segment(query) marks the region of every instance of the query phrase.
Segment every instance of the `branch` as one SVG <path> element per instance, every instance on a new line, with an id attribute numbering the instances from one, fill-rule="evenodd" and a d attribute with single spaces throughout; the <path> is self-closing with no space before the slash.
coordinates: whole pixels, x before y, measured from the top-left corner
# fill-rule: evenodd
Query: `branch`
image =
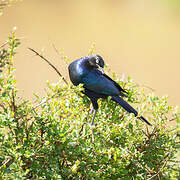
<path id="1" fill-rule="evenodd" d="M 11 155 L 11 157 L 8 157 L 10 158 L 2 162 L 2 166 L 1 164 L 0 169 L 4 166 L 6 166 L 7 169 L 14 161 L 14 159 Z"/>
<path id="2" fill-rule="evenodd" d="M 61 56 L 55 45 L 52 43 L 52 45 L 54 49 L 59 56 Z"/>
<path id="3" fill-rule="evenodd" d="M 168 121 L 173 121 L 179 119 L 180 117 L 180 116 L 178 116 L 176 117 L 171 119 Z"/>
<path id="4" fill-rule="evenodd" d="M 0 44 L 0 48 L 4 47 L 7 43 L 8 45 L 8 41 L 7 41 L 1 45 Z"/>
<path id="5" fill-rule="evenodd" d="M 14 113 L 14 118 L 16 118 L 16 107 L 15 98 L 14 89 L 12 89 L 12 103 L 11 101 L 12 106 L 12 110 Z"/>
<path id="6" fill-rule="evenodd" d="M 146 85 L 142 85 L 142 87 L 144 87 L 148 89 L 149 89 L 154 92 L 156 90 L 151 87 Z"/>
<path id="7" fill-rule="evenodd" d="M 160 168 L 158 172 L 146 180 L 150 180 L 157 176 L 158 176 L 162 169 L 166 166 L 168 159 L 168 158 L 170 154 L 170 151 L 166 156 L 165 158 L 167 158 L 164 162 L 163 166 Z"/>
<path id="8" fill-rule="evenodd" d="M 66 80 L 59 71 L 51 62 L 41 55 L 36 51 L 34 49 L 30 48 L 27 48 L 30 50 L 36 54 L 36 55 L 40 57 L 45 61 L 57 72 L 60 77 L 62 77 L 63 80 L 67 85 L 68 83 Z"/>

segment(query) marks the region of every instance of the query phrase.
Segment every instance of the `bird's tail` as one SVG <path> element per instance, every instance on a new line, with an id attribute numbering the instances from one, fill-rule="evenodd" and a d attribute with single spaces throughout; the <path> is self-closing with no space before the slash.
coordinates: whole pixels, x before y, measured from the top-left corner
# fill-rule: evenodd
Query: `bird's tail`
<path id="1" fill-rule="evenodd" d="M 112 96 L 112 100 L 116 102 L 121 105 L 124 109 L 130 113 L 134 113 L 135 116 L 138 116 L 138 112 L 130 105 L 120 97 L 118 96 Z M 147 123 L 148 125 L 152 125 L 142 116 L 139 116 L 141 117 L 137 117 Z"/>

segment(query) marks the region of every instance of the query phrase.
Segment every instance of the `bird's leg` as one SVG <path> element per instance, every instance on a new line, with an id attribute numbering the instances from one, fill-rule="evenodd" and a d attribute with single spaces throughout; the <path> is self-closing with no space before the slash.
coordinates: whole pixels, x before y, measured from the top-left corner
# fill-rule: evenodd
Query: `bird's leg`
<path id="1" fill-rule="evenodd" d="M 90 114 L 92 114 L 94 112 L 94 108 L 92 107 L 90 110 Z"/>
<path id="2" fill-rule="evenodd" d="M 93 118 L 91 122 L 90 126 L 92 137 L 92 143 L 94 143 L 94 133 L 93 132 L 94 130 L 92 129 L 95 129 L 91 127 L 94 125 L 94 121 L 97 111 L 98 110 L 93 108 L 92 110 L 94 111 Z"/>
<path id="3" fill-rule="evenodd" d="M 94 112 L 93 117 L 91 123 L 91 127 L 94 123 L 94 121 L 98 108 L 97 98 L 93 97 L 94 96 L 89 96 L 89 97 L 91 101 L 93 106 L 93 110 Z"/>
<path id="4" fill-rule="evenodd" d="M 94 112 L 92 121 L 91 122 L 91 127 L 94 123 L 94 121 L 97 111 L 97 109 L 93 109 Z"/>

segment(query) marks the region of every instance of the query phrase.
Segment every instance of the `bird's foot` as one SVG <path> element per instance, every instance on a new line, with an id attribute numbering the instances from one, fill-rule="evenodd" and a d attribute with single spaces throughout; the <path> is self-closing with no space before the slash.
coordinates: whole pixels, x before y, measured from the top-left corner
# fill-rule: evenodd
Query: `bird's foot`
<path id="1" fill-rule="evenodd" d="M 97 123 L 92 123 L 94 124 L 90 123 L 89 125 L 91 130 L 92 129 L 95 128 L 97 125 Z"/>
<path id="2" fill-rule="evenodd" d="M 93 117 L 91 123 L 92 126 L 94 123 L 94 121 L 97 111 L 96 109 L 93 109 L 94 112 Z"/>

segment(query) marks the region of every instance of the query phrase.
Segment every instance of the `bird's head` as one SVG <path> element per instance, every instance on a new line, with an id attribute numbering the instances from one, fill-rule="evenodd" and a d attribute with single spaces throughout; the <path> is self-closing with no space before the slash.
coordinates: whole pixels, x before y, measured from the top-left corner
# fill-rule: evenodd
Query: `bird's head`
<path id="1" fill-rule="evenodd" d="M 104 61 L 101 56 L 97 55 L 93 55 L 89 56 L 89 59 L 88 59 L 90 66 L 94 67 L 101 71 L 103 73 L 105 72 L 103 71 L 104 65 Z"/>

